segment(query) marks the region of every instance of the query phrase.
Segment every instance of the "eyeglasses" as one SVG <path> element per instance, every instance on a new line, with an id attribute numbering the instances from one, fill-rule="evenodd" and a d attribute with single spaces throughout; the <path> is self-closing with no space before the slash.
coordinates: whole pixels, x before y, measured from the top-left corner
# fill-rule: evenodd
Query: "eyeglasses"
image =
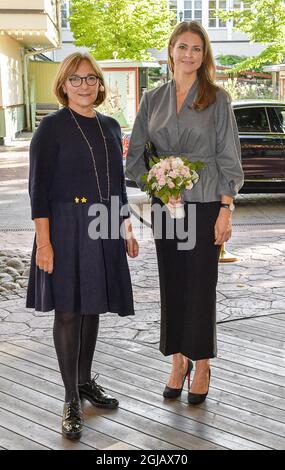
<path id="1" fill-rule="evenodd" d="M 73 75 L 73 76 L 68 77 L 68 79 L 70 83 L 73 87 L 80 87 L 82 84 L 84 79 L 86 83 L 86 84 L 90 86 L 92 86 L 96 85 L 99 79 L 100 78 L 94 75 L 89 75 L 85 77 L 81 77 L 77 75 Z"/>

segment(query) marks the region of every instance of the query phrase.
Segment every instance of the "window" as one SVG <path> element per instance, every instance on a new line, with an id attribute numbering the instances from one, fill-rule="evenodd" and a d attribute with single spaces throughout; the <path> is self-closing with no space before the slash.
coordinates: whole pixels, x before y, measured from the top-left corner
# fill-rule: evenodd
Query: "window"
<path id="1" fill-rule="evenodd" d="M 69 12 L 69 2 L 65 0 L 62 0 L 61 3 L 61 24 L 62 28 L 68 28 L 69 26 L 68 20 Z"/>
<path id="2" fill-rule="evenodd" d="M 221 9 L 226 11 L 227 9 L 227 1 L 225 0 L 210 0 L 209 3 L 209 27 L 218 28 L 225 28 L 226 26 L 226 22 L 221 20 L 217 16 L 217 10 Z"/>
<path id="3" fill-rule="evenodd" d="M 169 5 L 170 11 L 171 11 L 175 14 L 175 18 L 173 26 L 175 26 L 178 21 L 179 21 L 177 15 L 177 0 L 169 0 Z"/>
<path id="4" fill-rule="evenodd" d="M 242 10 L 240 11 L 247 10 L 251 10 L 251 3 L 250 1 L 234 0 L 233 1 L 233 9 L 236 10 Z M 236 22 L 234 20 L 233 24 L 234 26 Z"/>
<path id="5" fill-rule="evenodd" d="M 278 120 L 280 124 L 282 129 L 283 129 L 283 132 L 285 132 L 285 107 L 276 107 L 275 109 L 276 115 L 277 113 Z"/>
<path id="6" fill-rule="evenodd" d="M 188 21 L 193 20 L 202 23 L 202 0 L 184 0 L 184 20 Z"/>
<path id="7" fill-rule="evenodd" d="M 258 107 L 256 108 L 247 108 L 235 109 L 234 111 L 236 119 L 239 132 L 246 132 L 250 133 L 255 132 L 270 132 L 267 116 L 265 109 L 266 108 Z"/>
<path id="8" fill-rule="evenodd" d="M 192 0 L 191 1 L 187 1 L 185 0 L 184 3 L 184 20 L 188 21 L 192 20 Z"/>
<path id="9" fill-rule="evenodd" d="M 170 10 L 174 12 L 176 15 L 177 17 L 177 0 L 169 0 L 169 6 Z"/>
<path id="10" fill-rule="evenodd" d="M 234 0 L 233 1 L 233 7 L 234 9 L 245 10 L 250 10 L 251 8 L 251 3 L 250 1 Z"/>

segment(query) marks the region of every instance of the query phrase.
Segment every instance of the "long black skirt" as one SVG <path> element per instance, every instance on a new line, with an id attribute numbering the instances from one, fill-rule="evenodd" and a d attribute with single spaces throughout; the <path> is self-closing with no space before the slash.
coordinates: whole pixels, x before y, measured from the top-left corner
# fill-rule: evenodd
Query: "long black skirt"
<path id="1" fill-rule="evenodd" d="M 95 240 L 89 237 L 88 228 L 92 219 L 88 214 L 89 204 L 59 203 L 53 203 L 51 212 L 50 225 L 50 233 L 54 254 L 54 269 L 51 275 L 38 268 L 35 263 L 36 249 L 35 241 L 32 253 L 30 275 L 27 294 L 26 306 L 44 312 L 55 310 L 80 314 L 99 314 L 107 312 L 113 312 L 121 316 L 134 315 L 133 296 L 130 276 L 126 253 L 125 241 L 121 236 L 117 239 L 105 239 L 99 238 Z"/>
<path id="2" fill-rule="evenodd" d="M 154 213 L 154 204 L 164 205 L 159 199 L 153 198 L 152 211 L 152 224 L 156 246 L 159 274 L 161 302 L 161 320 L 160 351 L 165 355 L 180 353 L 194 360 L 210 358 L 217 356 L 216 325 L 216 288 L 218 276 L 218 262 L 220 250 L 220 246 L 214 245 L 214 227 L 220 208 L 220 202 L 199 203 L 191 204 L 185 202 L 184 206 L 186 215 L 184 219 L 171 219 L 166 206 L 163 212 L 160 225 L 159 220 Z M 166 235 L 172 222 L 174 229 L 174 237 L 169 239 Z M 188 238 L 196 237 L 196 243 L 186 243 Z M 188 233 L 188 237 L 182 237 L 181 231 Z M 178 243 L 185 248 L 178 250 Z M 188 217 L 188 207 L 190 211 L 190 217 Z M 186 247 L 192 245 L 191 250 Z"/>

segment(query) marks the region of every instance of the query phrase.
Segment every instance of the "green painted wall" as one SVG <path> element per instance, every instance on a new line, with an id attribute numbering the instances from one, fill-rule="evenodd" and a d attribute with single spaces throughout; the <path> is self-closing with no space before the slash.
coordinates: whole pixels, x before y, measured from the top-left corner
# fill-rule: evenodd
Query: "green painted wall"
<path id="1" fill-rule="evenodd" d="M 51 104 L 58 104 L 56 97 L 52 94 L 52 86 L 55 75 L 59 66 L 59 63 L 51 62 L 45 62 L 29 61 L 29 82 L 30 84 L 34 82 L 35 89 L 34 102 L 38 104 L 50 103 Z"/>
<path id="2" fill-rule="evenodd" d="M 25 125 L 25 110 L 24 105 L 20 105 L 22 106 L 17 106 L 16 110 L 17 118 L 17 132 L 21 131 L 24 129 Z"/>
<path id="3" fill-rule="evenodd" d="M 20 105 L 16 106 L 11 106 L 0 110 L 0 137 L 12 137 L 18 132 L 23 130 L 25 126 L 25 110 L 24 105 Z"/>
<path id="4" fill-rule="evenodd" d="M 0 109 L 0 138 L 6 136 L 5 117 L 5 113 L 4 109 Z"/>

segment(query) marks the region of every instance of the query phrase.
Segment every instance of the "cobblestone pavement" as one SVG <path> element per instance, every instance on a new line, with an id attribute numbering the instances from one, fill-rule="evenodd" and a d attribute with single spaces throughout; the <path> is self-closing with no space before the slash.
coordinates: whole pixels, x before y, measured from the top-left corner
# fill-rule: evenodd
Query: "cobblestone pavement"
<path id="1" fill-rule="evenodd" d="M 241 259 L 236 263 L 220 264 L 217 303 L 217 321 L 227 321 L 245 317 L 281 313 L 285 313 L 285 195 L 239 195 L 237 202 L 237 209 L 235 213 L 233 237 L 226 248 Z M 30 337 L 41 338 L 52 335 L 53 314 L 49 313 L 41 313 L 25 308 L 25 290 L 27 281 L 30 253 L 34 235 L 32 229 L 27 191 L 28 164 L 27 157 L 28 141 L 18 141 L 16 146 L 9 149 L 0 147 L 0 269 L 0 340 L 4 341 L 12 338 L 21 340 Z M 137 259 L 128 259 L 132 278 L 136 313 L 135 317 L 120 318 L 113 314 L 102 315 L 99 336 L 105 338 L 127 339 L 148 343 L 157 343 L 159 339 L 159 285 L 155 249 L 150 229 L 144 229 L 144 237 L 140 242 L 140 253 Z M 142 225 L 133 217 L 134 227 L 138 239 L 141 239 Z"/>

